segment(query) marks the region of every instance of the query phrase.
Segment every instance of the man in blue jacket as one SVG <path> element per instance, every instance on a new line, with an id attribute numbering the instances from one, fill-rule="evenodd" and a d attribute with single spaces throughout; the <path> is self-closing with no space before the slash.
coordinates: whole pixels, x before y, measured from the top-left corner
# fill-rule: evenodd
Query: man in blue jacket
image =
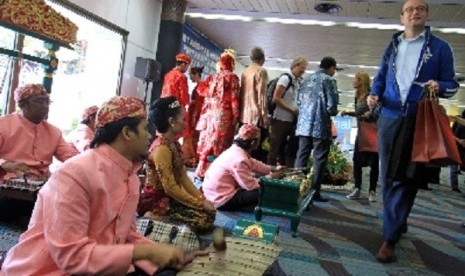
<path id="1" fill-rule="evenodd" d="M 422 97 L 425 88 L 432 89 L 439 97 L 448 98 L 453 96 L 458 90 L 458 84 L 455 78 L 454 61 L 452 50 L 449 44 L 441 39 L 431 34 L 429 27 L 425 26 L 428 15 L 428 4 L 423 0 L 409 0 L 404 2 L 399 19 L 404 26 L 404 31 L 396 33 L 384 52 L 379 71 L 374 80 L 368 103 L 373 108 L 378 102 L 382 105 L 381 115 L 378 122 L 378 145 L 380 161 L 380 174 L 383 187 L 383 229 L 384 241 L 378 253 L 377 258 L 379 262 L 392 262 L 396 260 L 395 251 L 395 245 L 403 232 L 407 231 L 407 219 L 414 202 L 424 167 L 410 162 L 415 124 L 415 118 L 418 104 Z"/>

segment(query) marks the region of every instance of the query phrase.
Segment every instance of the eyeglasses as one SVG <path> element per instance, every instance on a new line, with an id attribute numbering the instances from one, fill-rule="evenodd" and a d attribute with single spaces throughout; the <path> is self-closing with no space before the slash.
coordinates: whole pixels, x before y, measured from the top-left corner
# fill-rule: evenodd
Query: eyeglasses
<path id="1" fill-rule="evenodd" d="M 419 12 L 419 13 L 423 13 L 428 11 L 428 7 L 426 6 L 419 6 L 415 7 L 412 6 L 408 7 L 401 12 L 404 13 L 408 13 L 410 14 L 414 12 L 415 10 Z"/>

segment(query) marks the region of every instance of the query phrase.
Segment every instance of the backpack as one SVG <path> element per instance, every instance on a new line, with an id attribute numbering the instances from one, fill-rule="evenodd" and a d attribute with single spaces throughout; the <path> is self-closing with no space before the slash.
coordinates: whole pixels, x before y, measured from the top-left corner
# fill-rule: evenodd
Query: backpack
<path id="1" fill-rule="evenodd" d="M 289 78 L 289 82 L 282 96 L 283 97 L 288 89 L 292 86 L 292 76 L 288 73 L 283 73 L 278 77 L 270 81 L 267 86 L 267 92 L 268 112 L 269 116 L 273 116 L 274 111 L 276 107 L 276 103 L 273 103 L 273 97 L 277 84 L 278 81 L 281 76 L 285 75 Z"/>

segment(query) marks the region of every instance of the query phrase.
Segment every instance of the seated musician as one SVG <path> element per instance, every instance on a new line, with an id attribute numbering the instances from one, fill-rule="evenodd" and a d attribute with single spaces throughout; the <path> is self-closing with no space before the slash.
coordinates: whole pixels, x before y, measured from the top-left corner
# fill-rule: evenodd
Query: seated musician
<path id="1" fill-rule="evenodd" d="M 202 193 L 197 189 L 187 174 L 186 168 L 183 160 L 181 146 L 175 137 L 183 133 L 185 126 L 185 112 L 174 96 L 171 96 L 158 99 L 151 107 L 150 116 L 155 125 L 158 132 L 158 136 L 151 146 L 149 152 L 146 171 L 147 177 L 146 184 L 140 200 L 138 211 L 139 215 L 158 219 L 177 224 L 186 224 L 191 227 L 194 231 L 199 232 L 212 229 L 216 211 L 213 205 L 210 201 L 206 200 Z"/>
<path id="2" fill-rule="evenodd" d="M 93 138 L 95 129 L 95 123 L 96 115 L 98 107 L 94 105 L 89 107 L 88 107 L 82 111 L 80 124 L 71 132 L 65 137 L 66 141 L 72 145 L 80 152 L 82 152 L 88 149 L 91 142 Z"/>
<path id="3" fill-rule="evenodd" d="M 185 254 L 178 248 L 167 245 L 157 244 L 136 232 L 135 220 L 134 216 L 138 202 L 140 182 L 135 172 L 141 166 L 140 161 L 144 159 L 150 144 L 150 135 L 147 130 L 145 103 L 137 98 L 115 96 L 103 104 L 97 115 L 96 133 L 89 150 L 67 161 L 57 170 L 40 191 L 28 229 L 20 238 L 19 243 L 9 251 L 2 268 L 2 275 L 127 275 L 142 275 L 142 271 L 150 275 L 176 275 L 174 270 L 167 271 L 168 268 L 180 269 L 199 252 Z M 140 271 L 134 271 L 136 266 Z"/>
<path id="4" fill-rule="evenodd" d="M 232 146 L 218 156 L 207 170 L 202 187 L 205 196 L 208 200 L 212 201 L 217 209 L 230 211 L 244 209 L 248 209 L 257 205 L 259 196 L 259 182 L 255 175 L 268 175 L 275 178 L 280 172 L 273 172 L 269 166 L 251 157 L 250 153 L 260 145 L 260 129 L 254 125 L 248 124 L 244 124 L 239 130 L 238 134 L 235 138 Z"/>
<path id="5" fill-rule="evenodd" d="M 46 121 L 45 119 L 48 115 L 50 102 L 49 96 L 44 87 L 40 84 L 30 84 L 17 88 L 14 92 L 14 98 L 21 110 L 16 113 L 7 115 L 0 117 L 0 182 L 28 173 L 28 178 L 35 179 L 46 179 L 50 176 L 49 167 L 51 163 L 54 155 L 59 161 L 64 161 L 78 153 L 76 149 L 65 142 L 59 129 Z"/>

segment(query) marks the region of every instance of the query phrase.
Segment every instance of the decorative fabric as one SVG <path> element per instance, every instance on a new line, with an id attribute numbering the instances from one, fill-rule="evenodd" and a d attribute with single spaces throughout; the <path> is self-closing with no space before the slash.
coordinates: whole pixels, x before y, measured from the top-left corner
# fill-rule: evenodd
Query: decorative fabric
<path id="1" fill-rule="evenodd" d="M 249 124 L 245 124 L 240 127 L 238 134 L 238 138 L 242 139 L 243 140 L 252 140 L 256 139 L 260 137 L 260 128 L 259 128 L 256 126 Z"/>
<path id="2" fill-rule="evenodd" d="M 180 224 L 186 224 L 196 231 L 203 231 L 211 228 L 214 221 L 215 215 L 207 213 L 203 208 L 204 196 L 194 185 L 187 175 L 182 156 L 180 144 L 175 140 L 171 141 L 160 135 L 153 143 L 149 151 L 149 157 L 147 161 L 147 180 L 145 189 L 149 187 L 155 190 L 155 195 L 150 206 L 144 207 L 150 210 L 155 210 L 161 205 L 160 200 L 164 200 L 162 195 L 164 192 L 169 199 L 169 207 L 168 214 L 164 217 L 164 221 Z M 150 211 L 149 216 L 153 217 L 158 215 Z"/>
<path id="3" fill-rule="evenodd" d="M 180 53 L 178 54 L 177 54 L 175 58 L 176 58 L 177 62 L 178 61 L 184 62 L 190 64 L 191 62 L 191 57 L 186 54 Z"/>
<path id="4" fill-rule="evenodd" d="M 60 42 L 68 44 L 76 43 L 78 26 L 46 4 L 44 0 L 9 0 L 7 1 L 0 1 L 0 21 L 3 21 L 11 25 L 17 26 L 35 34 L 39 34 Z"/>
<path id="5" fill-rule="evenodd" d="M 178 201 L 172 200 L 170 206 L 169 215 L 165 218 L 165 222 L 176 224 L 184 224 L 188 225 L 191 229 L 197 233 L 199 233 L 207 231 L 211 231 L 214 225 L 215 218 L 215 214 L 211 214 L 203 210 L 198 209 L 190 208 Z"/>
<path id="6" fill-rule="evenodd" d="M 103 104 L 97 113 L 96 123 L 96 127 L 102 127 L 107 124 L 118 121 L 124 118 L 138 117 L 139 118 L 146 118 L 147 114 L 144 102 L 138 98 L 132 97 L 115 96 L 108 101 Z"/>
<path id="7" fill-rule="evenodd" d="M 156 189 L 151 186 L 145 185 L 141 194 L 140 197 L 137 209 L 137 213 L 141 216 L 145 216 L 153 218 L 160 219 L 167 215 L 170 208 L 170 202 L 169 198 L 163 189 Z"/>
<path id="8" fill-rule="evenodd" d="M 331 120 L 330 116 L 334 116 L 338 113 L 337 106 L 339 101 L 337 91 L 337 85 L 333 78 L 322 70 L 316 72 L 305 76 L 297 92 L 297 104 L 299 112 L 295 134 L 297 136 L 301 136 L 312 137 L 320 139 L 332 139 L 331 126 Z"/>
<path id="9" fill-rule="evenodd" d="M 15 89 L 14 94 L 14 100 L 17 102 L 35 95 L 43 95 L 48 96 L 48 94 L 43 85 L 39 84 L 29 84 L 22 86 Z"/>
<path id="10" fill-rule="evenodd" d="M 81 115 L 81 121 L 83 121 L 87 119 L 88 119 L 89 116 L 97 113 L 98 109 L 98 107 L 94 105 L 94 106 L 89 107 L 85 109 L 84 110 L 82 114 Z"/>
<path id="11" fill-rule="evenodd" d="M 229 55 L 225 55 L 220 58 L 220 65 L 222 70 L 224 70 L 233 71 L 235 66 L 235 62 L 234 57 L 233 57 Z"/>
<path id="12" fill-rule="evenodd" d="M 198 123 L 196 129 L 200 131 L 199 142 L 197 150 L 199 157 L 199 163 L 196 170 L 196 175 L 202 178 L 210 163 L 207 158 L 211 155 L 218 156 L 225 150 L 231 146 L 234 137 L 235 127 L 239 118 L 239 79 L 237 75 L 230 71 L 225 70 L 214 75 L 212 79 L 208 93 L 205 99 L 204 109 L 205 113 L 201 115 Z"/>
<path id="13" fill-rule="evenodd" d="M 157 243 L 168 244 L 174 245 L 180 247 L 185 251 L 194 251 L 200 249 L 200 240 L 196 233 L 191 230 L 187 225 L 176 225 L 161 221 L 149 219 L 150 218 L 140 218 L 136 220 L 136 228 L 139 233 L 145 236 L 153 241 Z"/>
<path id="14" fill-rule="evenodd" d="M 161 93 L 161 97 L 175 96 L 179 102 L 184 109 L 189 103 L 188 82 L 186 77 L 183 72 L 179 71 L 177 68 L 173 68 L 172 70 L 167 73 L 164 77 L 163 85 Z"/>

